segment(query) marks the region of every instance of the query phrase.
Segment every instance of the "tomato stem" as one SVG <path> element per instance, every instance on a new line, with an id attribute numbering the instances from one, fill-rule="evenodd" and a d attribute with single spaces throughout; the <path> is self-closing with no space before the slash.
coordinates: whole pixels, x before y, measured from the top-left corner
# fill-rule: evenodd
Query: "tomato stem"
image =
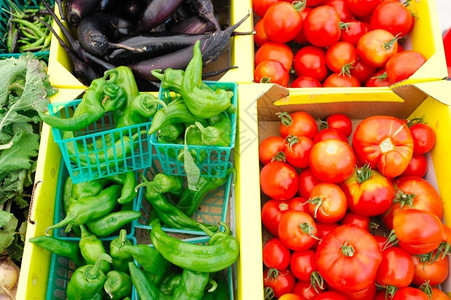
<path id="1" fill-rule="evenodd" d="M 286 160 L 285 153 L 282 151 L 278 151 L 280 152 L 277 152 L 271 160 L 271 162 L 277 161 L 281 161 L 285 162 Z"/>
<path id="2" fill-rule="evenodd" d="M 382 249 L 382 251 L 388 248 L 397 244 L 399 240 L 397 238 L 396 234 L 394 230 L 391 230 L 391 231 L 387 239 L 384 243 Z"/>
<path id="3" fill-rule="evenodd" d="M 417 195 L 413 194 L 409 194 L 405 193 L 401 190 L 398 190 L 393 201 L 395 203 L 400 203 L 400 207 L 401 209 L 406 205 L 410 206 L 408 207 L 413 207 L 413 203 L 414 197 Z"/>
<path id="4" fill-rule="evenodd" d="M 270 300 L 275 298 L 275 294 L 273 289 L 270 287 L 265 287 L 264 292 L 264 299 L 266 300 Z"/>
<path id="5" fill-rule="evenodd" d="M 319 128 L 320 130 L 325 129 L 327 129 L 329 126 L 328 122 L 324 120 L 319 120 Z"/>
<path id="6" fill-rule="evenodd" d="M 310 277 L 310 281 L 313 288 L 318 294 L 320 293 L 318 289 L 323 290 L 324 288 L 324 280 L 323 278 L 318 271 L 315 271 L 311 273 Z"/>
<path id="7" fill-rule="evenodd" d="M 355 251 L 351 244 L 350 246 L 349 243 L 348 245 L 349 241 L 347 241 L 342 245 L 341 246 L 341 251 L 344 256 L 349 257 L 353 257 L 355 253 Z"/>
<path id="8" fill-rule="evenodd" d="M 407 125 L 409 128 L 416 124 L 423 123 L 425 124 L 424 120 L 424 116 L 417 118 L 413 118 L 409 120 L 408 119 Z"/>
<path id="9" fill-rule="evenodd" d="M 273 280 L 271 281 L 277 280 L 278 277 L 280 273 L 280 271 L 274 268 L 269 268 L 267 274 L 266 280 Z"/>
<path id="10" fill-rule="evenodd" d="M 401 34 L 397 34 L 393 39 L 383 44 L 383 48 L 388 51 L 389 50 L 391 50 L 394 45 L 394 43 L 399 39 L 399 35 Z"/>
<path id="11" fill-rule="evenodd" d="M 360 184 L 372 178 L 372 177 L 374 173 L 369 164 L 369 163 L 364 164 L 361 168 L 355 167 L 356 176 L 357 180 Z"/>
<path id="12" fill-rule="evenodd" d="M 309 224 L 304 222 L 304 223 L 299 224 L 301 231 L 307 234 L 313 238 L 317 240 L 322 240 L 316 236 L 313 232 L 313 227 Z"/>
<path id="13" fill-rule="evenodd" d="M 300 1 L 294 1 L 293 0 L 292 5 L 296 11 L 300 12 L 304 10 L 306 6 L 306 0 L 302 0 Z"/>
<path id="14" fill-rule="evenodd" d="M 280 120 L 284 126 L 288 126 L 292 125 L 292 119 L 290 114 L 286 112 L 277 112 L 276 115 Z"/>
<path id="15" fill-rule="evenodd" d="M 315 220 L 317 217 L 317 213 L 320 208 L 321 207 L 323 202 L 322 198 L 318 196 L 319 197 L 312 198 L 307 201 L 307 203 L 310 203 L 315 205 L 314 216 Z"/>
<path id="16" fill-rule="evenodd" d="M 425 282 L 421 284 L 420 289 L 421 290 L 428 295 L 428 296 L 431 300 L 432 292 L 432 288 L 429 282 L 430 281 L 425 281 Z"/>
<path id="17" fill-rule="evenodd" d="M 271 83 L 271 77 L 265 76 L 267 77 L 262 77 L 260 81 L 260 83 Z"/>
<path id="18" fill-rule="evenodd" d="M 292 148 L 295 144 L 299 142 L 299 138 L 296 136 L 292 135 L 288 135 L 285 140 L 286 140 L 288 148 L 291 151 L 293 151 Z"/>
<path id="19" fill-rule="evenodd" d="M 396 292 L 397 292 L 398 288 L 394 286 L 393 286 L 390 285 L 385 287 L 386 291 L 385 289 L 385 299 L 392 299 Z"/>
<path id="20" fill-rule="evenodd" d="M 343 76 L 345 75 L 349 77 L 351 77 L 351 69 L 354 68 L 355 61 L 353 61 L 349 63 L 344 65 L 340 71 L 339 75 Z"/>
<path id="21" fill-rule="evenodd" d="M 385 72 L 377 76 L 371 77 L 372 79 L 376 79 L 382 81 L 388 78 L 387 72 Z"/>

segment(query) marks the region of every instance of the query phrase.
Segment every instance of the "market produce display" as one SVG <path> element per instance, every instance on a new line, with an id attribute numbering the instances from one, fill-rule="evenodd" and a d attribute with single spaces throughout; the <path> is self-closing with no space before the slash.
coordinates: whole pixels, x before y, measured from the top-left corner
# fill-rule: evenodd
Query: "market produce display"
<path id="1" fill-rule="evenodd" d="M 301 1 L 253 0 L 255 29 L 255 43 L 257 47 L 255 54 L 254 82 L 274 83 L 295 88 L 310 87 L 373 87 L 388 86 L 408 78 L 427 61 L 423 54 L 414 50 L 405 50 L 402 46 L 414 27 L 415 21 L 413 14 L 409 9 L 409 2 L 385 1 L 332 0 L 328 1 Z"/>
<path id="2" fill-rule="evenodd" d="M 289 113 L 276 113 L 280 119 L 278 135 L 270 135 L 261 140 L 259 148 L 259 158 L 261 163 L 260 184 L 262 191 L 263 256 L 265 299 L 378 299 L 376 293 L 388 299 L 407 299 L 414 295 L 427 299 L 432 295 L 432 286 L 443 283 L 448 277 L 449 227 L 442 222 L 443 204 L 437 191 L 432 184 L 423 178 L 427 169 L 427 160 L 418 163 L 414 155 L 424 158 L 435 147 L 436 137 L 431 127 L 420 119 L 403 120 L 389 116 L 374 116 L 358 120 L 354 126 L 349 117 L 340 113 L 330 114 L 326 120 L 317 121 L 308 113 L 300 111 Z"/>

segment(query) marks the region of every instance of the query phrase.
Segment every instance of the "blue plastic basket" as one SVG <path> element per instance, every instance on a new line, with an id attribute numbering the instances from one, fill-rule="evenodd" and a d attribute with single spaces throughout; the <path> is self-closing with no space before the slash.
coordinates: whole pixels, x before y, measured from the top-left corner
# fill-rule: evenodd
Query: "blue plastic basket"
<path id="1" fill-rule="evenodd" d="M 66 300 L 66 292 L 68 283 L 72 275 L 76 268 L 74 263 L 68 259 L 64 257 L 54 254 L 52 254 L 51 263 L 49 273 L 49 279 L 47 289 L 46 300 Z M 105 249 L 108 254 L 109 250 L 109 244 L 114 238 L 109 238 L 101 239 L 104 243 Z M 126 237 L 135 245 L 137 244 L 135 237 Z M 131 299 L 136 299 L 136 291 L 133 287 L 132 292 Z"/>
<path id="2" fill-rule="evenodd" d="M 54 219 L 54 224 L 60 222 L 65 216 L 63 204 L 63 196 L 64 184 L 68 176 L 67 167 L 61 162 L 60 169 L 58 175 L 58 180 L 56 190 L 55 206 Z M 65 232 L 65 228 L 59 228 L 53 230 L 53 237 L 58 239 L 65 240 L 79 241 L 80 237 L 70 232 L 69 233 Z M 135 232 L 135 228 L 132 222 L 124 227 L 127 231 L 127 237 L 129 238 L 133 237 Z M 137 197 L 133 201 L 133 208 L 136 207 Z M 112 234 L 111 237 L 113 238 L 119 234 Z"/>
<path id="3" fill-rule="evenodd" d="M 201 176 L 212 177 L 223 177 L 226 173 L 230 159 L 231 152 L 235 145 L 237 117 L 235 113 L 229 115 L 231 119 L 232 126 L 231 135 L 231 142 L 228 147 L 210 146 L 188 145 L 189 152 L 195 151 L 198 162 L 203 155 L 207 156 L 197 164 L 201 172 Z M 151 144 L 155 149 L 157 157 L 162 166 L 164 173 L 174 175 L 185 175 L 184 163 L 177 159 L 177 154 L 184 149 L 184 144 L 159 143 L 157 139 L 158 132 L 151 136 Z M 237 106 L 237 84 L 233 82 L 222 82 L 204 81 L 207 85 L 214 89 L 219 88 L 232 91 L 234 94 L 231 100 L 232 105 Z M 169 90 L 160 88 L 159 94 L 159 98 L 167 103 L 172 100 L 172 95 Z"/>
<path id="4" fill-rule="evenodd" d="M 229 208 L 229 202 L 233 179 L 233 174 L 229 174 L 228 179 L 224 185 L 208 194 L 198 210 L 194 213 L 193 218 L 199 222 L 216 225 L 220 222 L 226 222 Z M 141 211 L 141 217 L 133 221 L 133 227 L 145 230 L 150 230 L 153 228 L 149 224 L 150 218 L 151 206 L 144 198 L 145 188 L 141 188 L 139 191 L 138 197 L 134 211 Z M 194 235 L 200 235 L 204 236 L 207 234 L 203 231 L 199 230 L 177 229 L 163 226 L 162 229 L 167 232 Z M 156 167 L 145 170 L 146 177 L 150 179 L 157 173 Z M 228 167 L 232 167 L 230 163 Z"/>
<path id="5" fill-rule="evenodd" d="M 150 167 L 152 163 L 152 149 L 150 145 L 149 136 L 147 133 L 151 125 L 150 121 L 145 123 L 119 128 L 114 128 L 113 114 L 110 112 L 104 115 L 100 120 L 88 127 L 74 133 L 74 135 L 68 138 L 64 138 L 64 131 L 52 127 L 53 136 L 60 149 L 69 173 L 74 183 L 82 182 L 146 168 Z M 78 100 L 49 104 L 49 114 L 60 117 L 66 118 L 71 116 L 81 100 Z"/>

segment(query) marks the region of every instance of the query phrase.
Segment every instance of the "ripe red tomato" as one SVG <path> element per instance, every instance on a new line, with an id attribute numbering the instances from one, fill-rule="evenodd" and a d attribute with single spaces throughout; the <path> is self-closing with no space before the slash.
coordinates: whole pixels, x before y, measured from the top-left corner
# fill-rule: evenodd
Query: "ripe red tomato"
<path id="1" fill-rule="evenodd" d="M 282 137 L 278 136 L 270 136 L 261 141 L 259 145 L 259 159 L 262 164 L 266 164 L 270 162 L 276 154 L 280 152 L 284 152 L 286 147 L 285 141 Z"/>
<path id="2" fill-rule="evenodd" d="M 446 59 L 447 66 L 450 67 L 451 67 L 451 30 L 449 29 L 445 31 L 442 38 L 443 40 L 444 47 Z"/>
<path id="3" fill-rule="evenodd" d="M 381 2 L 381 0 L 345 0 L 345 4 L 349 11 L 350 10 L 355 16 L 362 17 L 363 17 L 371 15 L 375 9 Z"/>
<path id="4" fill-rule="evenodd" d="M 338 183 L 342 182 L 352 175 L 356 163 L 356 159 L 351 147 L 345 142 L 338 140 L 329 139 L 317 143 L 312 147 L 310 155 L 310 167 L 315 177 L 322 181 L 334 183 Z"/>
<path id="5" fill-rule="evenodd" d="M 426 254 L 436 249 L 443 240 L 444 234 L 443 226 L 441 220 L 435 215 L 429 212 L 411 208 L 403 209 L 398 213 L 395 216 L 393 220 L 393 229 L 399 241 L 398 243 L 399 247 L 414 255 Z"/>
<path id="6" fill-rule="evenodd" d="M 382 175 L 391 178 L 398 176 L 406 169 L 411 159 L 413 152 L 413 141 L 410 131 L 405 122 L 390 116 L 374 116 L 362 120 L 357 126 L 353 135 L 352 145 L 358 161 L 362 165 L 368 162 L 373 169 L 377 168 Z"/>
<path id="7" fill-rule="evenodd" d="M 362 167 L 355 170 L 351 177 L 348 178 L 341 186 L 347 198 L 349 210 L 357 214 L 369 217 L 379 215 L 387 211 L 391 206 L 395 195 L 395 191 L 392 183 L 378 172 L 365 165 Z"/>
<path id="8" fill-rule="evenodd" d="M 296 52 L 294 59 L 294 68 L 298 76 L 306 76 L 314 78 L 321 82 L 325 79 L 328 73 L 325 56 L 325 51 L 320 48 L 312 46 L 305 46 Z"/>
<path id="9" fill-rule="evenodd" d="M 347 8 L 345 5 L 345 1 L 343 0 L 330 0 L 325 3 L 325 4 L 333 7 L 336 9 L 339 15 L 341 22 L 347 22 L 353 20 L 354 16 L 353 15 Z"/>
<path id="10" fill-rule="evenodd" d="M 428 167 L 428 163 L 425 155 L 423 154 L 418 155 L 414 154 L 413 154 L 412 158 L 409 164 L 406 169 L 401 175 L 402 176 L 412 176 L 423 177 L 426 175 Z"/>
<path id="11" fill-rule="evenodd" d="M 253 10 L 259 17 L 263 17 L 268 9 L 271 5 L 278 2 L 280 0 L 252 0 L 252 8 Z"/>
<path id="12" fill-rule="evenodd" d="M 389 82 L 388 77 L 385 68 L 383 68 L 373 74 L 366 82 L 365 85 L 367 87 L 387 87 L 391 85 L 390 80 Z"/>
<path id="13" fill-rule="evenodd" d="M 289 249 L 281 242 L 279 238 L 275 237 L 266 242 L 263 248 L 263 262 L 266 267 L 270 268 L 274 268 L 280 270 L 286 269 L 290 263 L 290 258 L 291 254 Z"/>
<path id="14" fill-rule="evenodd" d="M 357 78 L 363 86 L 371 77 L 376 72 L 376 68 L 370 66 L 365 63 L 361 60 L 359 59 L 353 66 L 353 67 L 350 71 L 351 75 Z"/>
<path id="15" fill-rule="evenodd" d="M 376 281 L 378 285 L 383 287 L 387 287 L 391 286 L 399 288 L 407 286 L 411 284 L 414 274 L 414 264 L 411 257 L 409 253 L 402 249 L 398 247 L 390 247 L 382 252 L 382 260 L 377 272 Z"/>
<path id="16" fill-rule="evenodd" d="M 329 139 L 333 139 L 340 140 L 346 143 L 348 143 L 348 141 L 346 137 L 339 131 L 335 129 L 331 128 L 326 128 L 321 130 L 314 136 L 313 143 L 315 144 L 321 141 Z"/>
<path id="17" fill-rule="evenodd" d="M 436 136 L 434 130 L 428 125 L 424 123 L 417 123 L 409 127 L 413 138 L 414 144 L 414 154 L 424 154 L 432 150 L 435 145 L 436 141 Z"/>
<path id="18" fill-rule="evenodd" d="M 376 277 L 377 269 L 382 259 L 382 256 L 377 242 L 371 234 L 364 230 L 354 225 L 341 225 L 324 237 L 317 247 L 316 255 L 316 259 L 318 270 L 325 280 L 332 288 L 345 292 L 355 292 L 363 290 L 370 287 L 373 283 Z"/>
<path id="19" fill-rule="evenodd" d="M 407 299 L 412 300 L 430 300 L 430 298 L 425 293 L 418 289 L 411 287 L 405 287 L 398 289 L 392 299 L 393 300 L 403 300 Z"/>
<path id="20" fill-rule="evenodd" d="M 277 42 L 284 43 L 288 42 L 294 39 L 299 33 L 302 29 L 303 24 L 303 20 L 301 15 L 298 10 L 300 9 L 297 4 L 293 4 L 283 1 L 272 4 L 268 9 L 265 14 L 263 18 L 263 24 L 265 32 L 270 40 Z"/>
<path id="21" fill-rule="evenodd" d="M 351 20 L 344 23 L 345 24 L 341 27 L 345 27 L 341 29 L 341 35 L 340 39 L 343 41 L 348 42 L 354 45 L 357 45 L 359 38 L 369 31 L 369 27 L 368 23 L 355 20 Z"/>
<path id="22" fill-rule="evenodd" d="M 315 243 L 317 238 L 316 236 L 317 230 L 316 225 L 312 217 L 308 214 L 303 212 L 295 211 L 287 211 L 282 217 L 279 224 L 278 233 L 280 239 L 286 246 L 292 250 L 297 251 L 301 251 L 306 250 L 312 247 Z"/>
<path id="23" fill-rule="evenodd" d="M 340 29 L 340 17 L 336 9 L 327 5 L 317 6 L 318 7 L 313 8 L 307 16 L 304 22 L 304 33 L 307 40 L 313 45 L 319 47 L 328 47 L 335 43 L 335 42 L 339 41 L 341 32 Z"/>
<path id="24" fill-rule="evenodd" d="M 342 294 L 338 292 L 334 291 L 327 291 L 325 292 L 320 294 L 314 297 L 313 300 L 348 300 L 348 298 Z"/>
<path id="25" fill-rule="evenodd" d="M 353 75 L 346 75 L 342 74 L 332 73 L 323 83 L 323 87 L 361 87 L 360 82 L 357 78 L 352 76 Z"/>
<path id="26" fill-rule="evenodd" d="M 376 284 L 372 283 L 368 288 L 359 291 L 353 292 L 343 292 L 343 293 L 348 299 L 349 300 L 362 300 L 373 299 L 376 293 Z"/>
<path id="27" fill-rule="evenodd" d="M 298 137 L 296 136 L 287 136 L 287 144 L 285 152 L 286 161 L 291 165 L 298 168 L 303 168 L 308 167 L 309 163 L 309 158 L 311 149 L 313 146 L 313 142 L 310 138 L 303 136 Z"/>
<path id="28" fill-rule="evenodd" d="M 275 200 L 271 199 L 263 204 L 261 215 L 262 222 L 265 228 L 274 236 L 278 236 L 278 229 L 279 223 L 281 218 L 284 213 L 290 210 L 294 210 L 309 213 L 308 206 L 303 204 L 308 200 L 300 197 L 296 197 L 286 201 Z"/>
<path id="29" fill-rule="evenodd" d="M 316 79 L 308 76 L 300 76 L 294 80 L 291 84 L 291 87 L 294 88 L 298 88 L 317 87 L 322 87 L 321 83 Z"/>
<path id="30" fill-rule="evenodd" d="M 351 224 L 359 227 L 367 231 L 369 230 L 370 218 L 368 217 L 357 214 L 350 211 L 348 211 L 345 215 L 341 221 L 342 226 L 343 225 L 349 225 Z"/>
<path id="31" fill-rule="evenodd" d="M 302 29 L 296 37 L 295 37 L 293 41 L 296 43 L 301 44 L 306 44 L 308 43 L 305 37 L 304 31 Z M 300 11 L 302 17 L 304 21 L 309 13 L 310 13 L 311 9 L 310 7 L 305 7 L 304 9 Z M 308 2 L 307 0 L 307 6 L 308 4 L 309 0 Z"/>
<path id="32" fill-rule="evenodd" d="M 255 55 L 255 64 L 257 65 L 261 62 L 267 60 L 275 60 L 280 62 L 288 72 L 291 68 L 292 64 L 294 55 L 290 47 L 285 44 L 276 42 L 267 42 L 260 47 L 257 51 Z"/>
<path id="33" fill-rule="evenodd" d="M 312 272 L 317 270 L 315 258 L 315 252 L 312 250 L 307 250 L 303 251 L 294 251 L 291 256 L 290 261 L 290 268 L 294 276 L 298 279 L 302 281 L 310 282 Z"/>
<path id="34" fill-rule="evenodd" d="M 277 115 L 281 120 L 279 128 L 280 133 L 281 137 L 285 138 L 289 135 L 296 136 L 304 136 L 313 139 L 318 130 L 318 126 L 315 120 L 309 113 L 301 111 L 297 111 L 290 114 L 286 113 L 281 113 Z"/>
<path id="35" fill-rule="evenodd" d="M 329 115 L 326 119 L 327 127 L 330 128 L 335 129 L 341 132 L 344 136 L 348 137 L 351 135 L 352 131 L 352 122 L 350 118 L 346 115 L 341 113 L 336 113 Z"/>
<path id="36" fill-rule="evenodd" d="M 428 254 L 423 256 L 412 256 L 414 267 L 413 285 L 414 284 L 419 286 L 428 281 L 431 286 L 438 285 L 442 283 L 448 278 L 449 272 L 449 259 L 447 255 L 443 257 L 441 256 L 434 261 Z M 438 253 L 433 253 L 438 255 Z"/>
<path id="37" fill-rule="evenodd" d="M 291 273 L 290 269 L 281 270 L 273 269 L 269 269 L 265 268 L 263 275 L 264 281 L 264 288 L 268 287 L 272 289 L 276 298 L 280 297 L 284 294 L 289 293 L 293 290 L 295 283 L 295 277 Z"/>
<path id="38" fill-rule="evenodd" d="M 412 30 L 413 26 L 412 27 L 413 17 L 411 12 L 403 3 L 396 1 L 382 1 L 376 8 L 371 16 L 370 27 L 372 29 L 383 29 L 388 31 L 394 35 L 394 36 L 398 35 L 402 37 L 408 34 Z"/>
<path id="39" fill-rule="evenodd" d="M 296 171 L 293 167 L 286 163 L 281 161 L 273 161 L 263 166 L 260 173 L 260 185 L 263 192 L 265 194 L 271 198 L 277 200 L 287 200 L 294 197 L 298 190 L 298 176 Z"/>
<path id="40" fill-rule="evenodd" d="M 259 19 L 261 20 L 258 20 L 254 27 L 255 34 L 254 35 L 254 41 L 257 46 L 261 46 L 267 42 L 269 41 L 269 40 L 265 32 L 264 33 L 263 23 L 263 19 Z"/>
<path id="41" fill-rule="evenodd" d="M 347 202 L 346 197 L 344 193 L 341 188 L 337 185 L 332 183 L 328 183 L 324 182 L 316 185 L 313 189 L 310 194 L 310 199 L 308 200 L 308 204 L 310 213 L 317 221 L 325 223 L 334 223 L 342 219 L 346 213 L 347 207 Z"/>
<path id="42" fill-rule="evenodd" d="M 349 73 L 349 69 L 354 65 L 357 60 L 357 51 L 355 47 L 351 43 L 339 41 L 329 47 L 326 53 L 326 63 L 330 70 L 336 73 Z"/>
<path id="43" fill-rule="evenodd" d="M 301 297 L 293 293 L 288 293 L 283 295 L 277 300 L 304 300 Z"/>
<path id="44" fill-rule="evenodd" d="M 316 290 L 312 283 L 309 281 L 298 281 L 295 286 L 293 290 L 293 294 L 294 293 L 301 297 L 301 299 L 306 300 L 310 300 L 317 296 L 321 294 L 324 288 L 325 287 L 322 288 L 318 286 L 316 286 Z"/>
<path id="45" fill-rule="evenodd" d="M 410 77 L 426 62 L 426 58 L 420 53 L 416 51 L 412 50 L 407 50 L 395 54 L 389 58 L 386 64 L 387 75 L 389 80 L 392 84 L 406 79 Z"/>
<path id="46" fill-rule="evenodd" d="M 314 187 L 322 181 L 317 178 L 316 178 L 310 168 L 304 168 L 300 173 L 298 177 L 299 177 L 299 195 L 300 195 L 304 198 L 309 199 L 310 195 L 311 192 Z"/>
<path id="47" fill-rule="evenodd" d="M 357 51 L 360 58 L 367 64 L 373 67 L 379 68 L 384 66 L 386 64 L 390 57 L 397 53 L 398 43 L 396 38 L 389 32 L 385 30 L 381 29 L 375 29 L 369 31 L 362 36 L 359 40 L 357 44 Z"/>
<path id="48" fill-rule="evenodd" d="M 325 0 L 307 0 L 307 7 L 313 7 L 321 5 L 325 3 L 327 1 Z M 287 0 L 283 0 L 285 1 Z"/>
<path id="49" fill-rule="evenodd" d="M 273 83 L 278 84 L 285 87 L 288 85 L 289 77 L 289 73 L 279 61 L 271 60 L 266 60 L 258 64 L 254 71 L 254 81 L 257 83 Z"/>

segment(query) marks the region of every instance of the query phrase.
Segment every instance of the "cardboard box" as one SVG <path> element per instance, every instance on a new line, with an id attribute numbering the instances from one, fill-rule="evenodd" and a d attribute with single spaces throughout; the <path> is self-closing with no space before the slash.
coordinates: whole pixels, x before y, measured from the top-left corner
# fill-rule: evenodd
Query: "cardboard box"
<path id="1" fill-rule="evenodd" d="M 297 102 L 297 95 L 292 96 L 291 91 L 280 86 L 264 84 L 257 85 L 240 85 L 239 90 L 241 102 L 239 109 L 239 121 L 238 125 L 239 141 L 235 154 L 236 164 L 239 171 L 236 194 L 237 234 L 241 244 L 241 252 L 237 267 L 238 275 L 238 299 L 263 299 L 262 225 L 261 220 L 261 199 L 259 181 L 258 145 L 260 140 L 265 137 L 278 134 L 278 127 L 279 121 L 274 113 L 280 111 L 305 111 L 313 115 L 316 119 L 325 117 L 333 113 L 345 113 L 356 121 L 374 115 L 389 115 L 401 118 L 424 117 L 425 121 L 432 126 L 437 136 L 437 141 L 434 148 L 428 156 L 430 161 L 428 173 L 426 179 L 437 187 L 444 205 L 444 220 L 447 224 L 451 224 L 451 193 L 448 187 L 451 176 L 451 159 L 449 155 L 451 124 L 451 98 L 449 94 L 451 82 L 443 81 L 409 85 L 393 89 L 403 100 L 379 102 L 362 97 L 360 101 L 351 99 L 344 94 L 328 101 L 314 101 L 302 104 Z M 442 287 L 446 292 L 451 292 L 451 287 L 448 282 Z"/>

